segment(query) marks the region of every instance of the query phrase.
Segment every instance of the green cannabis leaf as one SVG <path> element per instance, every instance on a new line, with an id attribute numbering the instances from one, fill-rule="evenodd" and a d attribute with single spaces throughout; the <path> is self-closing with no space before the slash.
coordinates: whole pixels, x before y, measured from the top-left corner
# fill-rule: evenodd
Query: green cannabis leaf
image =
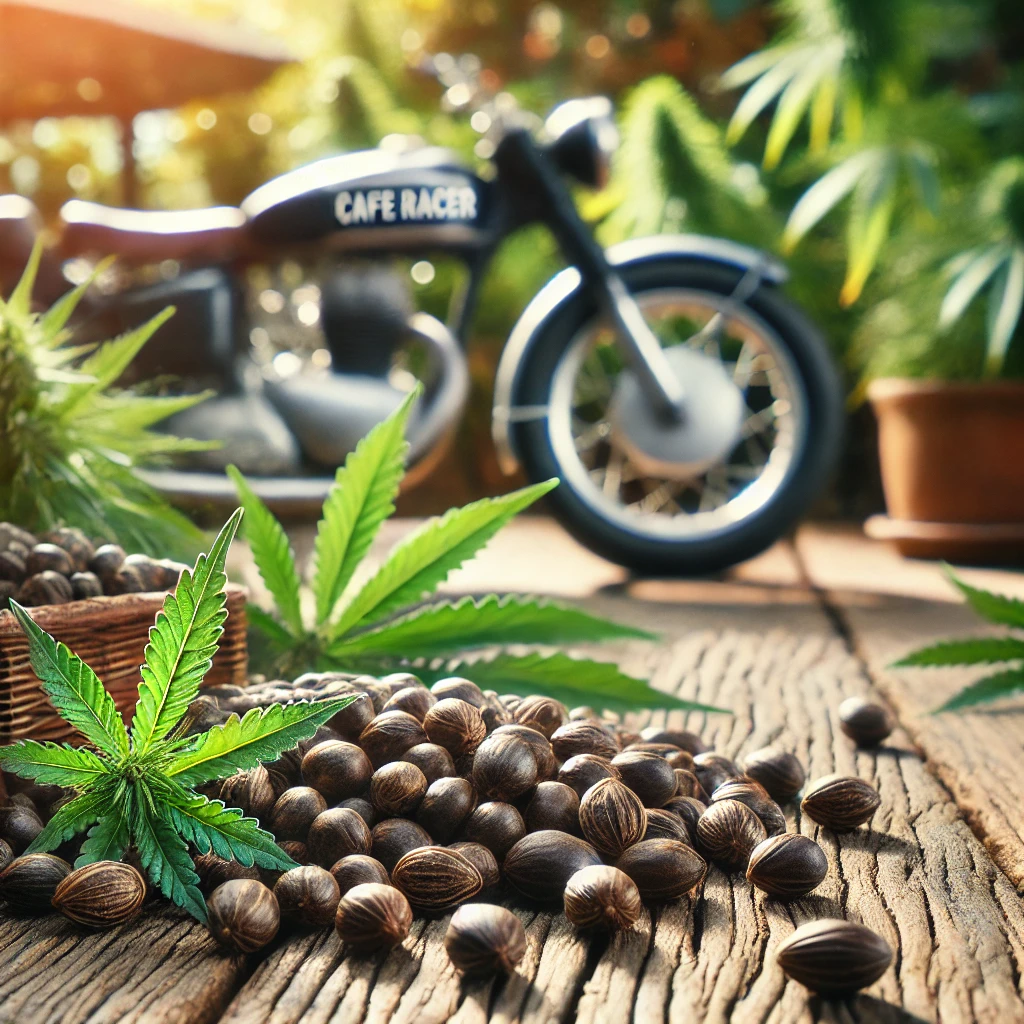
<path id="1" fill-rule="evenodd" d="M 389 418 L 372 429 L 340 468 L 325 502 L 316 537 L 312 586 L 316 607 L 312 622 L 303 623 L 298 598 L 298 572 L 283 529 L 234 466 L 228 469 L 246 513 L 245 530 L 259 571 L 276 604 L 276 616 L 253 605 L 249 619 L 274 654 L 274 671 L 290 677 L 315 667 L 383 674 L 411 665 L 424 680 L 451 673 L 452 667 L 439 672 L 423 662 L 512 645 L 549 646 L 634 638 L 653 639 L 651 634 L 548 601 L 519 597 L 446 600 L 429 600 L 450 574 L 475 555 L 508 521 L 558 484 L 552 479 L 500 497 L 482 499 L 429 520 L 400 541 L 372 576 L 360 567 L 385 520 L 394 512 L 406 455 L 405 426 L 420 389 L 415 390 Z M 719 710 L 670 696 L 606 663 L 554 654 L 501 652 L 495 657 L 472 661 L 472 675 L 479 684 L 506 692 L 543 693 L 574 704 L 586 703 L 611 709 L 662 708 Z M 235 742 L 242 744 L 248 716 L 235 727 Z M 231 744 L 226 735 L 216 742 Z"/>
<path id="2" fill-rule="evenodd" d="M 1012 635 L 1004 637 L 983 637 L 944 641 L 923 647 L 892 663 L 891 668 L 968 666 L 1018 662 L 1018 664 L 984 677 L 967 686 L 937 708 L 936 712 L 964 709 L 1024 692 L 1024 636 Z M 1024 602 L 971 586 L 957 576 L 949 566 L 944 566 L 946 574 L 976 612 L 991 623 L 1024 631 Z"/>
<path id="3" fill-rule="evenodd" d="M 163 894 L 203 922 L 207 915 L 187 844 L 249 866 L 286 870 L 296 865 L 251 817 L 197 793 L 193 787 L 273 759 L 311 734 L 355 698 L 343 697 L 256 709 L 240 720 L 236 715 L 197 737 L 182 740 L 175 732 L 215 655 L 226 617 L 224 563 L 243 512 L 239 508 L 223 527 L 207 554 L 200 554 L 193 569 L 184 571 L 174 592 L 167 595 L 150 634 L 130 733 L 113 701 L 94 672 L 71 651 L 37 626 L 27 611 L 13 600 L 10 605 L 28 639 L 32 667 L 57 711 L 96 749 L 24 740 L 0 749 L 0 768 L 38 782 L 72 788 L 76 796 L 61 807 L 28 849 L 28 853 L 48 851 L 89 828 L 76 866 L 121 857 L 130 844 L 136 848 L 143 868 Z"/>

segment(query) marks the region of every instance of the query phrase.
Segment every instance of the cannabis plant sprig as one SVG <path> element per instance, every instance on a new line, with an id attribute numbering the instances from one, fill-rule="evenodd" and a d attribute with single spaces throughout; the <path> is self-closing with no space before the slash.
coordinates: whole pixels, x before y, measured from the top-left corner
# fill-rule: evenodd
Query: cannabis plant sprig
<path id="1" fill-rule="evenodd" d="M 193 570 L 184 570 L 175 591 L 167 596 L 150 632 L 134 716 L 129 729 L 95 672 L 65 646 L 40 628 L 25 609 L 12 600 L 11 607 L 27 636 L 32 666 L 53 706 L 92 746 L 79 747 L 25 739 L 0 750 L 0 768 L 38 782 L 71 788 L 77 795 L 61 807 L 27 850 L 31 853 L 51 850 L 86 829 L 90 831 L 75 865 L 120 858 L 131 844 L 136 849 L 143 868 L 163 894 L 203 922 L 207 914 L 187 844 L 249 866 L 286 870 L 296 865 L 252 818 L 195 792 L 194 787 L 271 760 L 310 735 L 354 698 L 347 697 L 254 709 L 196 737 L 179 736 L 181 720 L 213 661 L 226 617 L 224 562 L 243 513 L 239 508 L 226 523 L 208 553 L 199 555 Z"/>
<path id="2" fill-rule="evenodd" d="M 963 689 L 937 708 L 937 712 L 961 709 L 1024 693 L 1024 635 L 1014 632 L 1004 637 L 979 637 L 945 641 L 919 649 L 894 663 L 892 668 L 915 667 L 975 666 L 985 664 L 1012 663 L 1010 667 L 986 676 Z M 1008 626 L 1014 631 L 1024 631 L 1024 602 L 970 586 L 946 566 L 945 571 L 950 580 L 962 593 L 971 607 L 989 623 Z"/>
<path id="3" fill-rule="evenodd" d="M 20 281 L 6 302 L 0 304 L 0 517 L 38 531 L 57 525 L 71 525 L 138 551 L 165 554 L 170 550 L 195 550 L 200 537 L 195 527 L 135 474 L 136 465 L 173 454 L 210 447 L 206 443 L 173 437 L 149 429 L 164 419 L 205 399 L 205 394 L 180 397 L 145 396 L 112 388 L 130 363 L 174 310 L 169 308 L 133 331 L 101 345 L 72 345 L 66 326 L 92 278 L 64 296 L 45 314 L 32 313 L 30 300 L 42 251 L 37 244 Z"/>
<path id="4" fill-rule="evenodd" d="M 387 419 L 375 427 L 345 460 L 325 501 L 314 546 L 313 616 L 307 625 L 300 602 L 300 577 L 284 530 L 234 467 L 228 467 L 246 514 L 246 532 L 257 567 L 276 604 L 276 616 L 251 605 L 250 620 L 272 645 L 278 671 L 287 676 L 316 667 L 381 674 L 409 664 L 426 683 L 462 670 L 482 687 L 508 692 L 547 694 L 568 702 L 628 711 L 639 707 L 718 711 L 658 691 L 610 663 L 537 652 L 482 657 L 483 649 L 515 645 L 557 645 L 625 638 L 652 638 L 651 634 L 547 601 L 515 596 L 423 602 L 445 579 L 484 546 L 502 526 L 558 483 L 553 479 L 494 499 L 483 499 L 429 520 L 397 544 L 376 572 L 361 582 L 359 569 L 384 521 L 394 512 L 408 446 L 403 435 L 417 390 Z"/>

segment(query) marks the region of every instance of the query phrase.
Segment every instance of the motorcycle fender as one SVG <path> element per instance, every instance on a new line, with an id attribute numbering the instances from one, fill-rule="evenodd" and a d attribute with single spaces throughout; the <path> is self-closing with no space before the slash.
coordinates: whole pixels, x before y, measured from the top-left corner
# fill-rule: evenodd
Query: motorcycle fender
<path id="1" fill-rule="evenodd" d="M 492 435 L 501 469 L 506 474 L 515 473 L 520 461 L 512 441 L 512 423 L 546 417 L 547 407 L 514 406 L 513 401 L 519 371 L 550 320 L 563 305 L 572 300 L 583 284 L 581 275 L 574 266 L 562 271 L 549 281 L 529 304 L 514 327 L 504 348 L 496 375 L 492 416 Z M 789 273 L 782 263 L 770 255 L 751 247 L 723 239 L 693 234 L 682 234 L 633 239 L 611 247 L 606 252 L 607 263 L 616 268 L 627 268 L 670 257 L 690 257 L 746 271 L 757 268 L 765 281 L 773 285 L 785 283 Z"/>

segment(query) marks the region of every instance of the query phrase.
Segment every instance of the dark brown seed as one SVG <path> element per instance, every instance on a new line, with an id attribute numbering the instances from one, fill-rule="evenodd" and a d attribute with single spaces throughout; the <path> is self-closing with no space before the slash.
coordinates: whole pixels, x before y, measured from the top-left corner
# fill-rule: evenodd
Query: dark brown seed
<path id="1" fill-rule="evenodd" d="M 818 920 L 802 925 L 777 948 L 777 959 L 784 972 L 802 985 L 826 997 L 846 996 L 871 985 L 885 973 L 892 959 L 892 952 L 885 940 L 865 926 L 842 920 Z"/>
<path id="2" fill-rule="evenodd" d="M 414 849 L 430 845 L 432 841 L 431 836 L 419 825 L 409 820 L 396 818 L 379 822 L 372 830 L 371 855 L 381 863 L 389 873 L 404 855 Z"/>
<path id="3" fill-rule="evenodd" d="M 338 740 L 328 740 L 310 748 L 302 757 L 301 772 L 304 783 L 320 792 L 327 802 L 334 804 L 362 793 L 370 781 L 374 769 L 369 759 L 360 747 L 350 742 Z"/>
<path id="4" fill-rule="evenodd" d="M 269 820 L 269 816 L 280 794 L 266 768 L 261 765 L 248 771 L 238 773 L 222 781 L 218 796 L 227 806 L 240 808 L 246 815 L 262 820 Z"/>
<path id="5" fill-rule="evenodd" d="M 372 829 L 377 822 L 377 815 L 371 803 L 363 797 L 353 797 L 342 801 L 336 806 L 339 808 L 347 808 L 353 810 L 362 817 L 368 827 Z"/>
<path id="6" fill-rule="evenodd" d="M 631 928 L 641 914 L 642 904 L 640 892 L 631 878 L 618 868 L 605 865 L 593 865 L 582 869 L 573 874 L 567 882 L 563 897 L 565 914 L 571 923 L 581 928 L 601 927 L 613 931 Z"/>
<path id="7" fill-rule="evenodd" d="M 52 899 L 60 882 L 72 872 L 71 864 L 49 853 L 20 855 L 12 860 L 0 874 L 0 899 L 6 900 L 12 910 L 24 913 L 44 912 L 50 909 Z"/>
<path id="8" fill-rule="evenodd" d="M 673 797 L 692 797 L 706 803 L 709 798 L 699 780 L 692 770 L 677 768 L 673 770 L 676 782 L 676 791 Z"/>
<path id="9" fill-rule="evenodd" d="M 340 939 L 361 954 L 389 949 L 400 944 L 408 934 L 413 918 L 412 910 L 406 897 L 397 889 L 389 885 L 374 883 L 364 883 L 353 887 L 341 897 L 336 914 L 335 927 Z"/>
<path id="10" fill-rule="evenodd" d="M 642 839 L 646 828 L 646 811 L 638 796 L 616 779 L 605 779 L 587 791 L 580 801 L 579 820 L 584 837 L 601 853 L 611 857 L 617 857 L 627 848 Z"/>
<path id="11" fill-rule="evenodd" d="M 211 852 L 194 858 L 194 867 L 200 880 L 200 884 L 205 892 L 209 893 L 227 881 L 237 879 L 260 879 L 261 875 L 259 869 L 253 866 L 245 866 L 236 861 L 222 858 Z"/>
<path id="12" fill-rule="evenodd" d="M 121 571 L 134 570 L 142 581 L 143 587 L 146 592 L 158 592 L 164 590 L 165 568 L 159 562 L 144 554 L 130 554 L 126 557 Z"/>
<path id="13" fill-rule="evenodd" d="M 308 849 L 305 843 L 299 841 L 288 840 L 281 841 L 276 844 L 285 854 L 289 856 L 300 865 L 309 863 Z"/>
<path id="14" fill-rule="evenodd" d="M 573 721 L 582 720 L 592 720 L 599 721 L 600 717 L 593 707 L 589 706 L 577 706 L 569 710 L 569 720 Z"/>
<path id="15" fill-rule="evenodd" d="M 428 846 L 413 850 L 400 859 L 391 873 L 392 884 L 405 895 L 413 907 L 426 912 L 441 912 L 462 903 L 479 893 L 483 887 L 482 875 L 469 860 L 455 849 L 438 846 Z"/>
<path id="16" fill-rule="evenodd" d="M 743 768 L 746 775 L 762 785 L 773 798 L 780 801 L 789 799 L 796 795 L 804 785 L 805 775 L 803 768 L 797 758 L 792 754 L 774 747 L 766 747 L 748 754 L 743 761 Z"/>
<path id="17" fill-rule="evenodd" d="M 484 691 L 485 703 L 480 710 L 487 729 L 489 733 L 502 725 L 513 723 L 513 717 L 510 711 L 502 704 L 495 691 Z"/>
<path id="18" fill-rule="evenodd" d="M 640 740 L 629 742 L 624 748 L 625 750 L 655 754 L 666 759 L 673 755 L 684 754 L 692 765 L 692 756 L 673 744 L 648 742 Z"/>
<path id="19" fill-rule="evenodd" d="M 103 590 L 101 582 L 97 576 L 90 572 L 76 572 L 70 578 L 73 600 L 79 600 L 103 596 Z"/>
<path id="20" fill-rule="evenodd" d="M 671 839 L 647 839 L 627 849 L 616 861 L 616 866 L 630 877 L 637 886 L 644 901 L 653 903 L 664 902 L 682 897 L 698 886 L 706 875 L 707 865 L 704 859 L 687 844 Z"/>
<path id="21" fill-rule="evenodd" d="M 308 830 L 307 844 L 309 857 L 313 863 L 327 869 L 341 858 L 351 854 L 370 854 L 372 840 L 371 831 L 357 811 L 346 808 L 334 808 L 320 812 L 313 821 Z"/>
<path id="22" fill-rule="evenodd" d="M 646 807 L 661 807 L 676 794 L 677 781 L 675 772 L 665 759 L 654 754 L 636 751 L 629 751 L 618 754 L 610 762 L 618 771 L 621 781 L 638 796 Z"/>
<path id="23" fill-rule="evenodd" d="M 475 754 L 472 772 L 473 783 L 482 798 L 511 802 L 536 785 L 538 778 L 537 763 L 530 745 L 518 737 L 506 735 L 490 736 L 481 743 Z"/>
<path id="24" fill-rule="evenodd" d="M 711 797 L 712 804 L 724 799 L 735 799 L 749 807 L 759 817 L 769 836 L 785 833 L 787 825 L 785 816 L 766 791 L 760 784 L 748 779 L 734 779 L 722 784 Z"/>
<path id="25" fill-rule="evenodd" d="M 667 803 L 663 809 L 677 815 L 686 827 L 691 839 L 691 844 L 695 843 L 697 822 L 706 809 L 706 804 L 697 798 L 689 797 L 677 797 Z"/>
<path id="26" fill-rule="evenodd" d="M 619 772 L 610 759 L 594 754 L 580 754 L 571 757 L 563 763 L 558 772 L 558 781 L 571 787 L 580 798 L 591 788 L 599 782 L 607 778 L 619 779 Z"/>
<path id="27" fill-rule="evenodd" d="M 402 688 L 392 695 L 383 705 L 382 712 L 397 710 L 405 711 L 422 722 L 428 710 L 437 702 L 437 697 L 421 685 Z"/>
<path id="28" fill-rule="evenodd" d="M 561 782 L 549 781 L 540 783 L 536 788 L 524 812 L 524 821 L 528 832 L 553 829 L 573 834 L 579 834 L 579 797 L 573 788 Z"/>
<path id="29" fill-rule="evenodd" d="M 4 580 L 0 580 L 0 611 L 5 611 L 10 609 L 10 599 L 16 597 L 18 587 L 16 583 Z"/>
<path id="30" fill-rule="evenodd" d="M 456 697 L 444 697 L 428 710 L 423 723 L 423 727 L 430 741 L 438 744 L 446 749 L 455 757 L 475 751 L 486 735 L 486 726 L 479 709 L 466 701 Z"/>
<path id="31" fill-rule="evenodd" d="M 21 527 L 8 522 L 0 522 L 0 549 L 8 547 L 11 543 L 18 543 L 30 548 L 36 544 L 38 539 L 33 534 Z"/>
<path id="32" fill-rule="evenodd" d="M 758 817 L 746 805 L 734 800 L 723 800 L 711 804 L 698 821 L 696 832 L 697 843 L 701 851 L 722 868 L 729 871 L 745 870 L 751 853 L 756 846 L 767 838 L 766 830 Z"/>
<path id="33" fill-rule="evenodd" d="M 20 586 L 17 592 L 17 601 L 26 606 L 35 607 L 68 603 L 73 599 L 72 587 L 67 577 L 55 571 L 49 570 L 37 574 L 28 576 Z"/>
<path id="34" fill-rule="evenodd" d="M 14 852 L 10 845 L 5 840 L 0 840 L 0 871 L 6 868 L 14 858 Z"/>
<path id="35" fill-rule="evenodd" d="M 562 703 L 553 699 L 541 696 L 528 696 L 519 703 L 513 713 L 515 722 L 537 730 L 550 740 L 553 733 L 568 720 L 568 711 Z"/>
<path id="36" fill-rule="evenodd" d="M 372 700 L 368 694 L 362 692 L 349 704 L 328 721 L 328 725 L 347 741 L 355 742 L 369 723 L 374 719 L 375 713 Z"/>
<path id="37" fill-rule="evenodd" d="M 646 840 L 659 838 L 676 840 L 692 846 L 692 838 L 686 824 L 675 814 L 663 809 L 657 809 L 647 808 L 647 825 L 643 839 Z"/>
<path id="38" fill-rule="evenodd" d="M 10 551 L 0 551 L 0 580 L 14 584 L 15 588 L 23 582 L 27 574 L 26 572 L 25 559 L 17 553 Z"/>
<path id="39" fill-rule="evenodd" d="M 341 858 L 331 867 L 330 871 L 338 886 L 341 896 L 357 885 L 368 883 L 390 884 L 390 878 L 387 871 L 379 861 L 370 856 L 355 854 Z"/>
<path id="40" fill-rule="evenodd" d="M 841 703 L 838 710 L 840 729 L 859 746 L 866 747 L 876 746 L 890 735 L 894 725 L 892 717 L 885 707 L 860 697 L 851 697 Z"/>
<path id="41" fill-rule="evenodd" d="M 75 570 L 75 566 L 69 554 L 62 548 L 54 544 L 45 542 L 36 545 L 31 549 L 25 563 L 26 571 L 30 576 L 50 570 L 69 578 Z"/>
<path id="42" fill-rule="evenodd" d="M 595 721 L 582 720 L 569 722 L 557 729 L 551 736 L 551 744 L 556 756 L 563 761 L 580 754 L 596 754 L 611 760 L 619 751 L 618 744 L 610 731 Z"/>
<path id="43" fill-rule="evenodd" d="M 486 699 L 478 686 L 469 680 L 459 677 L 449 677 L 438 681 L 431 686 L 431 691 L 438 700 L 447 699 L 460 699 L 481 710 L 486 703 Z"/>
<path id="44" fill-rule="evenodd" d="M 327 725 L 321 725 L 316 730 L 313 736 L 299 742 L 297 749 L 300 756 L 300 766 L 301 764 L 301 758 L 305 756 L 309 751 L 323 743 L 341 741 L 341 736 Z"/>
<path id="45" fill-rule="evenodd" d="M 80 529 L 72 527 L 58 527 L 50 530 L 43 536 L 43 540 L 58 546 L 68 553 L 72 560 L 75 569 L 80 572 L 86 570 L 95 554 L 94 546 L 85 533 Z"/>
<path id="46" fill-rule="evenodd" d="M 331 873 L 321 867 L 309 865 L 291 869 L 280 876 L 272 890 L 277 901 L 282 919 L 294 925 L 311 928 L 319 928 L 331 925 L 334 921 L 340 897 L 339 885 Z"/>
<path id="47" fill-rule="evenodd" d="M 463 826 L 461 838 L 467 841 L 477 842 L 488 848 L 501 864 L 512 846 L 526 834 L 525 824 L 518 810 L 511 804 L 495 801 L 481 804 L 475 808 L 467 818 Z"/>
<path id="48" fill-rule="evenodd" d="M 380 767 L 372 776 L 370 786 L 370 799 L 376 810 L 385 817 L 410 815 L 420 803 L 427 789 L 427 780 L 422 771 L 413 764 L 405 761 L 395 761 Z"/>
<path id="49" fill-rule="evenodd" d="M 241 879 L 226 882 L 217 888 L 207 900 L 208 926 L 211 936 L 222 946 L 244 953 L 251 953 L 263 947 L 276 936 L 280 922 L 280 911 L 273 892 L 259 881 Z"/>
<path id="50" fill-rule="evenodd" d="M 389 689 L 392 694 L 398 693 L 402 690 L 414 687 L 424 689 L 426 689 L 425 685 L 419 677 L 414 674 L 407 672 L 396 672 L 384 676 L 380 678 L 379 683 Z"/>
<path id="51" fill-rule="evenodd" d="M 492 852 L 479 843 L 469 842 L 459 842 L 450 844 L 450 848 L 457 851 L 474 865 L 483 879 L 483 888 L 495 887 L 500 881 L 500 871 L 498 863 Z"/>
<path id="52" fill-rule="evenodd" d="M 126 563 L 122 566 L 120 570 L 111 576 L 103 578 L 104 589 L 107 594 L 116 596 L 126 594 L 147 592 L 148 588 L 146 582 L 137 567 Z"/>
<path id="53" fill-rule="evenodd" d="M 21 854 L 35 839 L 43 829 L 43 823 L 32 804 L 31 808 L 13 802 L 5 807 L 0 807 L 0 836 L 13 850 L 17 854 Z"/>
<path id="54" fill-rule="evenodd" d="M 402 711 L 388 711 L 377 715 L 364 729 L 359 738 L 359 744 L 370 760 L 375 769 L 389 762 L 399 760 L 406 750 L 415 745 L 426 741 L 428 737 L 418 719 Z"/>
<path id="55" fill-rule="evenodd" d="M 750 857 L 746 874 L 747 880 L 765 892 L 782 899 L 791 899 L 803 896 L 818 886 L 826 875 L 828 866 L 826 854 L 813 840 L 799 834 L 785 834 L 770 837 L 756 847 Z"/>
<path id="56" fill-rule="evenodd" d="M 116 926 L 132 919 L 140 909 L 146 897 L 146 884 L 141 874 L 130 864 L 112 861 L 98 861 L 74 870 L 58 884 L 51 901 L 52 905 L 70 919 L 83 926 L 100 929 Z"/>
<path id="57" fill-rule="evenodd" d="M 113 576 L 121 567 L 126 557 L 124 550 L 117 544 L 104 544 L 97 548 L 87 567 L 91 571 L 102 579 L 109 576 Z"/>
<path id="58" fill-rule="evenodd" d="M 427 780 L 428 786 L 441 778 L 457 776 L 452 757 L 445 748 L 437 744 L 428 742 L 415 745 L 403 753 L 401 760 L 417 766 L 423 773 Z"/>
<path id="59" fill-rule="evenodd" d="M 416 821 L 439 843 L 446 843 L 457 834 L 476 805 L 476 796 L 473 786 L 468 780 L 457 777 L 446 777 L 436 781 L 429 786 L 416 814 Z"/>
<path id="60" fill-rule="evenodd" d="M 327 809 L 327 803 L 318 791 L 307 786 L 296 786 L 287 790 L 277 799 L 270 813 L 269 824 L 270 829 L 278 840 L 295 840 L 305 842 L 312 822 L 316 817 Z"/>
<path id="61" fill-rule="evenodd" d="M 507 882 L 520 894 L 530 899 L 544 903 L 561 902 L 568 879 L 582 868 L 601 864 L 601 857 L 590 844 L 579 838 L 555 830 L 543 830 L 526 835 L 509 850 L 503 865 L 503 871 Z"/>
<path id="62" fill-rule="evenodd" d="M 445 947 L 449 957 L 456 968 L 469 977 L 482 977 L 497 973 L 512 973 L 525 954 L 526 946 L 525 930 L 519 918 L 507 908 L 478 903 L 459 908 L 452 917 L 445 938 Z"/>
<path id="63" fill-rule="evenodd" d="M 849 832 L 870 819 L 881 803 L 878 792 L 866 782 L 856 777 L 846 777 L 833 774 L 818 779 L 808 787 L 801 803 L 801 810 L 816 822 L 836 832 Z"/>
<path id="64" fill-rule="evenodd" d="M 694 766 L 693 771 L 706 793 L 710 796 L 721 784 L 742 774 L 733 761 L 719 754 L 707 751 L 694 756 Z"/>
<path id="65" fill-rule="evenodd" d="M 640 734 L 642 740 L 651 743 L 669 743 L 694 755 L 700 754 L 707 750 L 706 746 L 698 735 L 686 730 L 672 730 L 652 726 L 642 730 Z"/>
<path id="66" fill-rule="evenodd" d="M 557 770 L 557 761 L 549 741 L 538 731 L 530 727 L 516 724 L 502 725 L 493 731 L 492 736 L 507 735 L 514 736 L 521 739 L 530 744 L 535 757 L 538 769 L 538 778 L 544 780 L 552 778 Z"/>

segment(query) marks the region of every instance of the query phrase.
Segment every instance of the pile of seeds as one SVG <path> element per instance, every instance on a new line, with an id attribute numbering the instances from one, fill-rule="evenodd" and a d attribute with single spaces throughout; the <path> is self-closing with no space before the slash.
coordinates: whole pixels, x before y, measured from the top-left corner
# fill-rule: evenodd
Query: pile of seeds
<path id="1" fill-rule="evenodd" d="M 445 946 L 455 966 L 471 975 L 513 970 L 524 954 L 526 939 L 518 916 L 482 899 L 507 897 L 561 909 L 579 928 L 627 929 L 639 919 L 643 907 L 698 894 L 710 862 L 727 872 L 744 873 L 749 882 L 777 900 L 800 898 L 823 882 L 828 859 L 812 838 L 788 832 L 783 805 L 803 791 L 802 812 L 833 832 L 851 831 L 870 819 L 880 802 L 877 792 L 857 777 L 826 776 L 805 787 L 805 771 L 791 752 L 769 747 L 750 754 L 739 764 L 707 748 L 693 732 L 652 727 L 635 734 L 613 717 L 541 697 L 497 696 L 460 677 L 442 680 L 428 689 L 414 675 L 398 674 L 383 678 L 308 676 L 296 681 L 291 692 L 362 693 L 313 737 L 274 762 L 208 787 L 206 793 L 257 818 L 300 867 L 281 874 L 252 868 L 208 854 L 194 858 L 208 902 L 211 935 L 229 949 L 252 953 L 273 939 L 282 924 L 315 929 L 333 924 L 342 940 L 359 954 L 386 950 L 404 941 L 415 915 L 436 916 L 453 911 Z M 129 865 L 94 864 L 74 872 L 60 856 L 17 857 L 0 876 L 0 895 L 26 910 L 52 903 L 77 922 L 112 924 L 136 913 L 146 884 Z M 882 975 L 889 961 L 886 943 L 866 929 L 840 921 L 817 922 L 794 933 L 778 960 L 793 977 L 824 993 L 868 985 Z M 20 852 L 43 824 L 24 793 L 0 811 L 0 833 L 11 845 L 6 856 Z M 224 687 L 198 707 L 214 719 L 285 683 L 244 690 Z M 876 723 L 863 742 L 883 739 Z"/>
<path id="2" fill-rule="evenodd" d="M 156 560 L 141 554 L 128 554 L 117 544 L 94 545 L 82 531 L 74 528 L 60 528 L 49 531 L 40 538 L 21 528 L 6 522 L 0 522 L 0 611 L 7 609 L 11 598 L 26 606 L 57 605 L 93 597 L 169 590 L 177 584 L 183 565 L 169 560 Z"/>

